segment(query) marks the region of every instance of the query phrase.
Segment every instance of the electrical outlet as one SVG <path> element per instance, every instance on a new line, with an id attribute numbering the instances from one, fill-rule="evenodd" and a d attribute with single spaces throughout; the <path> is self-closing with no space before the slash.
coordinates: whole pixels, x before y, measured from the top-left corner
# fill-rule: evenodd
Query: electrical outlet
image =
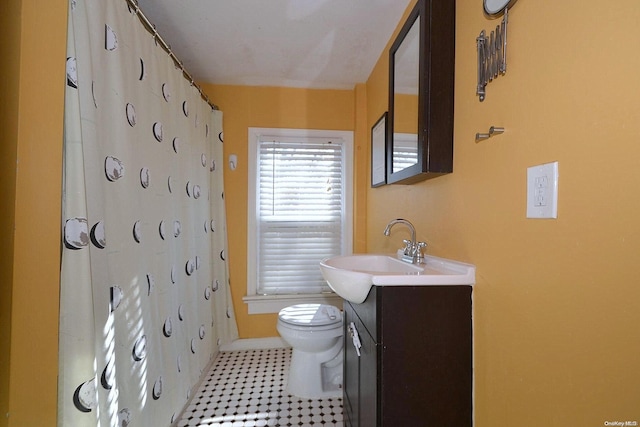
<path id="1" fill-rule="evenodd" d="M 543 164 L 527 168 L 527 218 L 557 218 L 558 190 L 558 162 Z"/>

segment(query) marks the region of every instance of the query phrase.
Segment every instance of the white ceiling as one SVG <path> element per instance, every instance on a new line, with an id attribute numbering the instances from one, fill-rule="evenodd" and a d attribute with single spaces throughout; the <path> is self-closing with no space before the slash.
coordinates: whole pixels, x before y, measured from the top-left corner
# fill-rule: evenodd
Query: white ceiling
<path id="1" fill-rule="evenodd" d="M 365 82 L 411 0 L 138 0 L 139 7 L 144 13 L 196 81 L 217 84 L 346 89 L 352 89 L 356 84 Z"/>

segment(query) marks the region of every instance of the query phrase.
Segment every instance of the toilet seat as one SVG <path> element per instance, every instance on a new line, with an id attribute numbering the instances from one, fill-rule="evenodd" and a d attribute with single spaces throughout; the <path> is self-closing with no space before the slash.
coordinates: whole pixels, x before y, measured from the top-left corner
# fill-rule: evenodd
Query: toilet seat
<path id="1" fill-rule="evenodd" d="M 289 326 L 310 328 L 311 327 L 315 330 L 320 330 L 331 329 L 341 325 L 342 321 L 342 312 L 336 307 L 331 305 L 321 304 L 299 304 L 285 308 L 280 311 L 278 316 L 281 321 Z"/>

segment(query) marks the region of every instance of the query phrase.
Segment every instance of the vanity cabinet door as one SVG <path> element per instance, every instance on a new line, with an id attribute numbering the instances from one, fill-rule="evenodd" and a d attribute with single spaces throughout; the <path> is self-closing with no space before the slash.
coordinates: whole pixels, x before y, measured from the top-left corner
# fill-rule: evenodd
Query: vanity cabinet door
<path id="1" fill-rule="evenodd" d="M 343 414 L 346 427 L 354 427 L 359 426 L 359 386 L 360 366 L 359 357 L 353 344 L 351 336 L 351 323 L 357 323 L 357 317 L 353 311 L 349 303 L 344 301 L 344 354 L 343 377 Z"/>
<path id="2" fill-rule="evenodd" d="M 378 289 L 377 316 L 379 332 L 378 343 L 382 349 L 379 361 L 379 380 L 381 385 L 379 405 L 382 409 L 379 419 L 381 426 L 445 426 L 472 427 L 472 313 L 471 286 L 401 286 L 396 287 L 382 287 Z"/>
<path id="3" fill-rule="evenodd" d="M 381 408 L 378 404 L 379 379 L 377 374 L 378 370 L 378 346 L 367 330 L 363 327 L 360 333 L 360 338 L 362 346 L 361 350 L 360 365 L 360 427 L 378 426 L 379 419 L 378 414 Z"/>
<path id="4" fill-rule="evenodd" d="M 344 393 L 343 402 L 345 426 L 356 427 L 373 427 L 378 425 L 377 384 L 378 379 L 377 372 L 377 345 L 349 303 L 345 302 L 344 307 L 345 330 L 344 363 Z M 354 343 L 354 335 L 358 336 Z"/>

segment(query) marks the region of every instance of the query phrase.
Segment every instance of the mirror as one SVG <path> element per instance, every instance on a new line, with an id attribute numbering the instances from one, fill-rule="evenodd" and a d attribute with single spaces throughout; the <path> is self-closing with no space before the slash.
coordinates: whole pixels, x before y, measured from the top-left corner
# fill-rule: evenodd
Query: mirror
<path id="1" fill-rule="evenodd" d="M 499 16 L 503 13 L 505 9 L 510 8 L 514 4 L 516 0 L 483 0 L 484 10 L 487 15 L 493 17 Z"/>
<path id="2" fill-rule="evenodd" d="M 387 182 L 408 184 L 452 172 L 453 156 L 453 110 L 455 43 L 455 0 L 418 0 L 400 31 L 389 52 L 389 98 L 387 134 Z"/>
<path id="3" fill-rule="evenodd" d="M 418 163 L 418 140 L 417 136 L 418 122 L 419 65 L 419 46 L 420 16 L 417 16 L 395 54 L 393 105 L 394 105 L 394 138 L 392 170 L 393 174 Z"/>

